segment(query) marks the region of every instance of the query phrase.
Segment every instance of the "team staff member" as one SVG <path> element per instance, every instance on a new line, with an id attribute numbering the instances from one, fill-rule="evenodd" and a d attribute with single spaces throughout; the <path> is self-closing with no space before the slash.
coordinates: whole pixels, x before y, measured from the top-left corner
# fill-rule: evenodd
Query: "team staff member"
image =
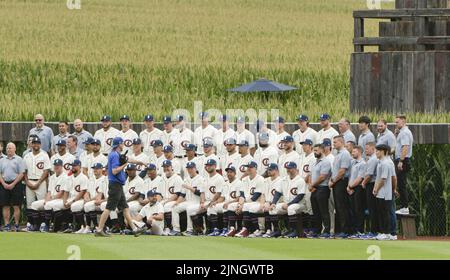
<path id="1" fill-rule="evenodd" d="M 387 128 L 387 124 L 386 120 L 382 119 L 380 119 L 377 124 L 377 130 L 378 132 L 376 144 L 379 145 L 384 144 L 389 146 L 391 150 L 390 149 L 390 154 L 394 154 L 396 145 L 396 138 L 393 132 Z"/>
<path id="2" fill-rule="evenodd" d="M 373 238 L 378 231 L 378 219 L 376 215 L 376 198 L 373 194 L 373 190 L 376 179 L 376 171 L 378 163 L 378 160 L 376 156 L 375 149 L 376 145 L 372 142 L 366 143 L 366 166 L 365 177 L 362 183 L 363 188 L 365 188 L 366 192 L 366 196 L 367 208 L 369 212 L 369 222 L 370 226 L 367 234 L 369 238 Z"/>
<path id="3" fill-rule="evenodd" d="M 350 142 L 356 143 L 356 138 L 352 131 L 351 130 L 351 126 L 350 121 L 345 118 L 343 118 L 339 121 L 338 125 L 339 133 L 344 136 L 345 143 Z"/>
<path id="4" fill-rule="evenodd" d="M 15 144 L 9 142 L 6 147 L 6 156 L 0 159 L 0 205 L 2 208 L 4 222 L 4 226 L 3 230 L 7 231 L 11 231 L 10 223 L 10 207 L 13 206 L 14 214 L 15 230 L 19 232 L 20 210 L 23 200 L 23 186 L 21 182 L 25 171 L 25 165 L 23 159 L 15 154 L 16 148 Z"/>
<path id="5" fill-rule="evenodd" d="M 25 173 L 24 180 L 26 184 L 26 195 L 27 217 L 30 225 L 26 230 L 33 230 L 31 225 L 33 220 L 32 211 L 30 211 L 32 202 L 39 200 L 44 199 L 47 192 L 47 178 L 51 167 L 50 160 L 48 155 L 45 151 L 41 150 L 41 141 L 38 136 L 31 139 L 31 145 L 32 151 L 25 155 L 24 159 L 25 165 Z"/>
<path id="6" fill-rule="evenodd" d="M 329 187 L 333 189 L 333 196 L 335 201 L 336 215 L 337 216 L 336 221 L 339 225 L 340 233 L 335 235 L 336 238 L 346 238 L 347 234 L 351 232 L 350 225 L 350 208 L 347 190 L 350 166 L 351 168 L 351 156 L 347 149 L 344 146 L 344 138 L 340 135 L 333 138 L 333 143 L 337 153 L 332 166 L 332 176 L 329 182 Z"/>
<path id="7" fill-rule="evenodd" d="M 136 236 L 140 235 L 143 230 L 136 227 L 131 218 L 123 190 L 123 186 L 125 183 L 125 174 L 124 170 L 127 165 L 126 157 L 120 155 L 124 146 L 122 137 L 115 137 L 112 142 L 112 150 L 108 157 L 108 182 L 109 180 L 108 189 L 108 198 L 106 208 L 103 212 L 100 218 L 99 225 L 96 232 L 96 236 L 106 237 L 111 235 L 105 233 L 104 230 L 105 223 L 111 211 L 115 211 L 117 207 L 118 211 L 123 211 L 123 215 Z"/>
<path id="8" fill-rule="evenodd" d="M 44 124 L 44 119 L 43 115 L 39 114 L 35 115 L 35 120 L 36 126 L 30 130 L 28 135 L 36 135 L 40 138 L 42 143 L 41 148 L 44 151 L 50 154 L 51 154 L 52 143 L 53 139 L 53 133 L 52 129 Z"/>
<path id="9" fill-rule="evenodd" d="M 398 190 L 400 198 L 400 209 L 396 212 L 399 214 L 409 214 L 408 202 L 407 181 L 407 176 L 411 168 L 411 164 L 410 159 L 412 155 L 413 136 L 411 132 L 406 124 L 406 116 L 400 115 L 396 117 L 396 125 L 398 132 L 396 141 L 395 158 L 395 162 L 398 184 Z"/>
<path id="10" fill-rule="evenodd" d="M 66 121 L 60 121 L 58 125 L 59 133 L 60 134 L 56 135 L 53 137 L 52 146 L 53 153 L 56 153 L 57 151 L 57 147 L 54 145 L 57 143 L 61 140 L 65 140 L 66 141 L 68 136 L 70 135 L 68 132 L 69 125 L 68 124 Z"/>
<path id="11" fill-rule="evenodd" d="M 66 143 L 67 147 L 67 151 L 77 159 L 80 159 L 80 157 L 83 152 L 84 151 L 79 148 L 78 147 L 78 139 L 73 135 L 69 135 Z"/>
<path id="12" fill-rule="evenodd" d="M 364 223 L 365 215 L 366 199 L 365 190 L 361 185 L 365 177 L 366 168 L 366 164 L 362 157 L 362 146 L 355 146 L 352 151 L 352 155 L 353 159 L 351 165 L 349 181 L 347 191 L 350 197 L 350 201 L 352 212 L 354 217 L 353 222 L 353 227 L 357 234 L 362 234 L 364 231 Z M 359 238 L 359 235 L 355 235 L 354 238 Z"/>
<path id="13" fill-rule="evenodd" d="M 120 131 L 113 127 L 112 126 L 112 121 L 111 116 L 107 115 L 105 115 L 101 118 L 102 128 L 96 131 L 93 138 L 100 139 L 101 143 L 101 153 L 105 155 L 106 156 L 111 152 L 112 148 L 112 146 L 111 146 L 113 138 L 120 136 Z"/>
<path id="14" fill-rule="evenodd" d="M 370 142 L 375 142 L 375 138 L 373 134 L 370 130 L 370 126 L 371 120 L 368 116 L 360 116 L 358 123 L 359 121 L 358 127 L 361 133 L 359 137 L 358 142 L 357 144 L 362 147 L 363 151 L 362 155 L 365 160 L 365 145 Z"/>
<path id="15" fill-rule="evenodd" d="M 79 119 L 75 119 L 73 125 L 75 132 L 72 134 L 77 137 L 78 141 L 77 143 L 79 149 L 84 150 L 85 142 L 89 139 L 87 138 L 92 138 L 92 134 L 89 132 L 83 129 L 83 122 Z"/>

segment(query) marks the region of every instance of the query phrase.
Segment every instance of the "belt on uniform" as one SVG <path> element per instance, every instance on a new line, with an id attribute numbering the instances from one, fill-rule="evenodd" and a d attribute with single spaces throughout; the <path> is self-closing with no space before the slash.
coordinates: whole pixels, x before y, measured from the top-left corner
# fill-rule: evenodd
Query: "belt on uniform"
<path id="1" fill-rule="evenodd" d="M 186 155 L 182 156 L 175 156 L 175 158 L 179 158 L 179 159 L 187 157 Z"/>
<path id="2" fill-rule="evenodd" d="M 108 157 L 108 154 L 107 153 L 103 153 L 104 156 Z"/>
<path id="3" fill-rule="evenodd" d="M 34 181 L 39 181 L 39 179 L 29 179 L 27 180 Z"/>

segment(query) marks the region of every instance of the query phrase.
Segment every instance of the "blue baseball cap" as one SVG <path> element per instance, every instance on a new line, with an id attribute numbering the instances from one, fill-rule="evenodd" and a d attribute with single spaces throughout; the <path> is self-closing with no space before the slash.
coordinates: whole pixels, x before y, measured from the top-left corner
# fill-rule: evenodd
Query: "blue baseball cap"
<path id="1" fill-rule="evenodd" d="M 99 163 L 95 163 L 94 166 L 93 164 L 91 168 L 94 169 L 102 169 L 105 167 L 101 164 L 103 163 L 97 162 Z"/>
<path id="2" fill-rule="evenodd" d="M 295 169 L 297 168 L 297 164 L 296 163 L 291 161 L 292 162 L 288 162 L 285 164 L 285 168 L 288 169 Z"/>
<path id="3" fill-rule="evenodd" d="M 191 161 L 192 162 L 187 162 L 186 167 L 187 168 L 196 168 L 196 164 L 195 163 Z"/>
<path id="4" fill-rule="evenodd" d="M 111 121 L 112 119 L 110 115 L 104 115 L 103 117 L 102 115 L 101 122 L 107 121 Z"/>
<path id="5" fill-rule="evenodd" d="M 313 144 L 312 140 L 310 139 L 306 139 L 303 141 L 299 143 L 303 145 L 304 144 L 312 146 Z"/>
<path id="6" fill-rule="evenodd" d="M 157 166 L 155 164 L 151 163 L 147 165 L 146 168 L 148 170 L 157 170 Z"/>
<path id="7" fill-rule="evenodd" d="M 164 116 L 163 118 L 163 122 L 164 124 L 168 124 L 172 122 L 171 117 L 172 116 Z"/>
<path id="8" fill-rule="evenodd" d="M 227 145 L 236 145 L 237 143 L 236 139 L 232 138 L 229 138 L 225 140 L 224 144 Z"/>
<path id="9" fill-rule="evenodd" d="M 77 159 L 76 159 L 69 165 L 74 166 L 81 166 L 81 161 Z"/>
<path id="10" fill-rule="evenodd" d="M 60 159 L 56 159 L 53 161 L 53 165 L 56 166 L 63 166 L 63 161 Z"/>
<path id="11" fill-rule="evenodd" d="M 147 193 L 147 197 L 151 197 L 157 195 L 157 192 L 156 191 L 152 189 L 153 190 L 149 190 Z"/>
<path id="12" fill-rule="evenodd" d="M 294 142 L 294 138 L 291 136 L 290 135 L 286 135 L 281 141 L 282 142 Z"/>
<path id="13" fill-rule="evenodd" d="M 260 133 L 258 138 L 260 142 L 265 142 L 269 141 L 270 137 L 268 133 L 266 132 L 262 132 Z"/>
<path id="14" fill-rule="evenodd" d="M 153 115 L 149 114 L 148 114 L 144 116 L 144 121 L 154 121 L 154 119 Z"/>
<path id="15" fill-rule="evenodd" d="M 173 147 L 170 145 L 166 145 L 165 147 L 164 145 L 163 152 L 167 152 L 165 153 L 169 152 L 173 152 Z"/>
<path id="16" fill-rule="evenodd" d="M 217 164 L 216 160 L 212 159 L 210 159 L 204 164 L 207 165 L 217 165 Z"/>
<path id="17" fill-rule="evenodd" d="M 202 112 L 198 114 L 200 115 L 199 116 L 201 119 L 206 118 L 210 115 L 206 112 Z"/>
<path id="18" fill-rule="evenodd" d="M 184 149 L 187 151 L 195 151 L 197 148 L 198 147 L 194 144 L 190 143 L 186 145 L 185 145 Z"/>
<path id="19" fill-rule="evenodd" d="M 101 141 L 98 139 L 92 139 L 92 142 L 91 140 L 90 144 L 95 145 L 101 145 Z"/>
<path id="20" fill-rule="evenodd" d="M 332 144 L 331 139 L 327 138 L 324 138 L 322 144 L 325 146 L 332 146 Z"/>
<path id="21" fill-rule="evenodd" d="M 330 120 L 331 118 L 331 117 L 328 113 L 324 113 L 320 116 L 320 120 L 322 121 L 326 120 Z"/>
<path id="22" fill-rule="evenodd" d="M 240 115 L 237 119 L 237 123 L 245 123 L 245 117 L 241 116 Z"/>
<path id="23" fill-rule="evenodd" d="M 280 116 L 276 118 L 275 121 L 277 123 L 285 123 L 285 119 L 282 117 Z"/>
<path id="24" fill-rule="evenodd" d="M 204 138 L 206 139 L 203 139 L 203 147 L 209 147 L 214 146 L 214 144 L 212 140 L 208 138 Z"/>
<path id="25" fill-rule="evenodd" d="M 122 115 L 119 120 L 121 121 L 124 120 L 128 120 L 129 122 L 130 118 L 128 115 Z"/>
<path id="26" fill-rule="evenodd" d="M 171 160 L 164 160 L 162 164 L 163 167 L 168 166 L 172 166 L 172 164 Z"/>
<path id="27" fill-rule="evenodd" d="M 247 168 L 257 168 L 257 163 L 255 161 L 251 161 L 249 162 L 245 165 Z"/>
<path id="28" fill-rule="evenodd" d="M 242 140 L 238 145 L 238 146 L 242 147 L 240 146 L 244 146 L 248 147 L 249 146 L 249 142 L 246 140 Z"/>
<path id="29" fill-rule="evenodd" d="M 137 168 L 136 164 L 132 163 L 128 163 L 126 167 L 126 170 L 136 170 Z"/>
<path id="30" fill-rule="evenodd" d="M 304 121 L 308 122 L 309 120 L 308 116 L 306 115 L 301 114 L 297 116 L 297 121 Z"/>
<path id="31" fill-rule="evenodd" d="M 151 146 L 154 147 L 159 146 L 163 146 L 163 142 L 160 140 L 154 140 L 151 142 Z"/>
<path id="32" fill-rule="evenodd" d="M 85 144 L 92 144 L 92 143 L 94 139 L 94 138 L 89 136 L 90 137 L 86 138 L 86 140 L 82 143 Z"/>
<path id="33" fill-rule="evenodd" d="M 60 141 L 59 139 L 55 145 L 60 146 L 61 145 L 62 146 L 66 146 L 66 141 L 64 139 L 60 139 Z"/>
<path id="34" fill-rule="evenodd" d="M 39 137 L 37 136 L 33 136 L 35 137 L 31 137 L 31 143 L 41 143 L 41 141 Z"/>
<path id="35" fill-rule="evenodd" d="M 229 120 L 228 116 L 225 114 L 223 115 L 221 115 L 220 118 L 221 121 L 224 122 Z"/>
<path id="36" fill-rule="evenodd" d="M 182 115 L 178 115 L 175 117 L 175 121 L 183 121 L 184 120 L 184 116 Z"/>
<path id="37" fill-rule="evenodd" d="M 275 163 L 270 163 L 268 167 L 266 168 L 269 170 L 278 170 L 279 169 L 277 164 Z"/>
<path id="38" fill-rule="evenodd" d="M 142 144 L 142 142 L 140 138 L 137 138 L 133 139 L 132 143 L 133 145 L 137 145 Z"/>
<path id="39" fill-rule="evenodd" d="M 236 173 L 236 168 L 234 166 L 230 166 L 226 168 L 225 171 L 227 172 L 231 171 L 235 173 Z"/>
<path id="40" fill-rule="evenodd" d="M 123 143 L 123 139 L 120 137 L 114 137 L 112 143 L 112 147 L 115 148 L 119 146 L 119 145 Z"/>

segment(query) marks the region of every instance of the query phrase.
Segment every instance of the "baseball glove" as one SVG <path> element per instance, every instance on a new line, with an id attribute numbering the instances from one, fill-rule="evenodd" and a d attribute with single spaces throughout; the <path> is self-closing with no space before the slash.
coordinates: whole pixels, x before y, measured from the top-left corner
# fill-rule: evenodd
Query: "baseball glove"
<path id="1" fill-rule="evenodd" d="M 124 154 L 120 155 L 119 160 L 120 165 L 123 165 L 127 163 L 128 159 L 127 155 L 128 151 L 128 149 Z"/>

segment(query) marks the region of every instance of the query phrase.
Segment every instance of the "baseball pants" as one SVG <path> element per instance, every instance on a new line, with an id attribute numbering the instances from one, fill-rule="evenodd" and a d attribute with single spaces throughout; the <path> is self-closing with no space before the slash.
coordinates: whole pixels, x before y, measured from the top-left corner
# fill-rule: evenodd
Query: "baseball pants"
<path id="1" fill-rule="evenodd" d="M 40 211 L 44 210 L 45 199 L 40 199 L 42 200 L 37 200 L 31 203 L 30 208 L 31 209 L 36 211 Z"/>
<path id="2" fill-rule="evenodd" d="M 100 206 L 95 204 L 95 200 L 93 200 L 86 202 L 84 205 L 84 212 L 87 213 L 95 211 L 101 211 L 101 210 Z"/>
<path id="3" fill-rule="evenodd" d="M 128 206 L 130 213 L 130 214 L 132 217 L 137 215 L 142 208 L 142 205 L 136 200 L 128 202 Z"/>
<path id="4" fill-rule="evenodd" d="M 321 233 L 323 226 L 323 233 L 330 233 L 330 217 L 329 204 L 330 190 L 328 186 L 318 186 L 315 192 L 312 193 L 311 198 L 312 205 L 314 217 L 314 227 Z"/>
<path id="5" fill-rule="evenodd" d="M 340 232 L 347 233 L 351 233 L 350 224 L 350 206 L 349 199 L 347 191 L 348 182 L 348 178 L 345 178 L 338 181 L 335 185 L 333 189 L 333 193 L 335 201 L 336 213 L 338 217 L 337 222 L 339 225 Z"/>
<path id="6" fill-rule="evenodd" d="M 54 211 L 54 212 L 63 210 L 64 208 L 63 199 L 53 199 L 55 200 L 51 200 L 44 204 L 44 210 L 50 210 Z"/>
<path id="7" fill-rule="evenodd" d="M 180 203 L 172 208 L 172 225 L 174 230 L 179 232 L 181 230 L 180 227 L 180 213 L 187 211 L 187 208 L 196 204 L 198 208 L 200 204 L 193 202 L 189 201 L 185 201 Z M 187 215 L 187 230 L 191 230 L 191 232 L 193 228 L 191 216 Z"/>
<path id="8" fill-rule="evenodd" d="M 36 190 L 31 190 L 27 185 L 26 190 L 26 201 L 27 209 L 31 209 L 31 205 L 34 201 L 39 200 L 44 200 L 47 192 L 47 184 L 45 180 L 44 182 L 42 182 Z M 36 182 L 32 180 L 30 180 L 33 182 Z"/>

